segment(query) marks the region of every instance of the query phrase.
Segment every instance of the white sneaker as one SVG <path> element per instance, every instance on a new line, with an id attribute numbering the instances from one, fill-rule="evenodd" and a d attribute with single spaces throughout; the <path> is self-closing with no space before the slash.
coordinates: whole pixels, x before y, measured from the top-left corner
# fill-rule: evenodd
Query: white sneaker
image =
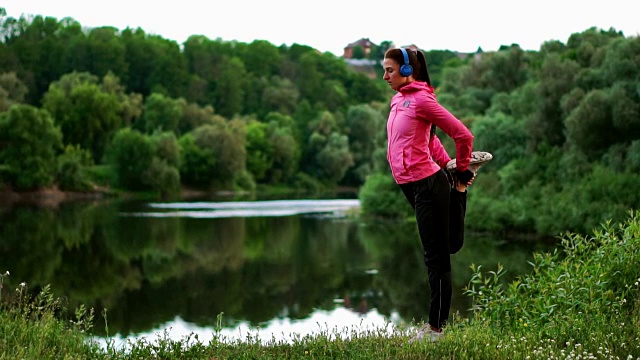
<path id="1" fill-rule="evenodd" d="M 472 152 L 470 162 L 468 168 L 470 170 L 476 175 L 481 166 L 489 162 L 493 158 L 492 154 L 488 152 L 477 151 Z M 447 163 L 446 168 L 449 172 L 453 174 L 456 170 L 456 159 L 452 159 Z"/>
<path id="2" fill-rule="evenodd" d="M 444 334 L 441 330 L 440 332 L 433 330 L 429 324 L 428 324 L 418 330 L 418 331 L 409 341 L 409 343 L 412 343 L 420 341 L 435 342 L 443 338 Z"/>

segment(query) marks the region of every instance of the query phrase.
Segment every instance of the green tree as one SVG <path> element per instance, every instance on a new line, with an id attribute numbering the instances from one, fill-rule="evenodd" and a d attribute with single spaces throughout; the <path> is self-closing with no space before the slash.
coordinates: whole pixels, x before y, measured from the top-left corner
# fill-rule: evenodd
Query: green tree
<path id="1" fill-rule="evenodd" d="M 64 64 L 66 53 L 65 44 L 60 37 L 62 26 L 56 18 L 37 15 L 30 19 L 23 16 L 19 19 L 10 18 L 3 21 L 4 35 L 4 41 L 20 63 L 16 74 L 24 82 L 28 89 L 26 102 L 33 105 L 39 104 L 40 98 L 51 82 L 59 78 L 64 72 Z"/>
<path id="2" fill-rule="evenodd" d="M 640 140 L 633 140 L 630 145 L 625 156 L 625 163 L 627 168 L 629 172 L 636 173 L 640 173 Z"/>
<path id="3" fill-rule="evenodd" d="M 244 89 L 246 82 L 246 70 L 243 62 L 238 58 L 234 57 L 224 63 L 222 67 L 220 77 L 217 82 L 214 97 L 215 101 L 214 106 L 219 114 L 228 118 L 243 112 L 243 101 L 245 93 Z"/>
<path id="4" fill-rule="evenodd" d="M 109 72 L 102 78 L 102 89 L 109 93 L 117 96 L 122 107 L 121 116 L 123 121 L 122 126 L 124 127 L 128 127 L 140 117 L 143 112 L 143 98 L 141 94 L 133 93 L 126 93 L 126 89 L 121 83 L 120 78 L 116 77 L 113 73 Z"/>
<path id="5" fill-rule="evenodd" d="M 323 82 L 323 90 L 324 98 L 322 102 L 328 110 L 333 111 L 338 111 L 345 107 L 348 102 L 349 95 L 342 81 L 338 80 L 328 79 Z"/>
<path id="6" fill-rule="evenodd" d="M 547 143 L 553 146 L 559 146 L 563 144 L 565 140 L 564 122 L 565 114 L 562 107 L 562 98 L 572 90 L 575 86 L 575 80 L 579 70 L 579 65 L 575 62 L 571 60 L 563 59 L 557 54 L 551 54 L 545 59 L 538 76 L 539 80 L 537 90 L 537 96 L 541 101 L 540 105 L 534 114 L 527 119 L 526 126 L 531 135 L 531 144 L 532 148 L 536 148 L 540 143 Z"/>
<path id="7" fill-rule="evenodd" d="M 280 65 L 282 61 L 283 56 L 277 47 L 268 41 L 262 40 L 255 40 L 244 48 L 244 51 L 240 51 L 239 55 L 245 66 L 248 72 L 258 77 L 262 77 L 269 78 L 274 75 L 278 74 Z"/>
<path id="8" fill-rule="evenodd" d="M 193 35 L 186 40 L 183 52 L 186 61 L 188 72 L 192 75 L 189 81 L 189 92 L 188 101 L 195 102 L 201 105 L 212 104 L 213 99 L 217 82 L 222 73 L 222 65 L 234 54 L 233 44 L 229 42 L 225 42 L 221 40 L 213 41 L 202 35 Z"/>
<path id="9" fill-rule="evenodd" d="M 317 102 L 321 102 L 324 95 L 322 85 L 324 76 L 319 69 L 320 55 L 310 52 L 302 55 L 299 61 L 299 71 L 295 82 L 300 92 L 302 98 L 309 100 L 313 105 Z"/>
<path id="10" fill-rule="evenodd" d="M 247 156 L 246 161 L 246 167 L 249 172 L 252 173 L 256 181 L 260 182 L 264 179 L 267 172 L 273 165 L 273 149 L 272 145 L 269 141 L 268 132 L 269 125 L 255 120 L 248 121 L 246 128 L 246 141 L 245 143 Z"/>
<path id="11" fill-rule="evenodd" d="M 145 172 L 144 177 L 150 188 L 159 193 L 161 197 L 169 196 L 178 193 L 180 189 L 180 175 L 178 169 L 159 157 L 154 157 Z"/>
<path id="12" fill-rule="evenodd" d="M 262 103 L 263 111 L 270 112 L 274 111 L 284 114 L 291 115 L 294 113 L 300 97 L 300 93 L 294 84 L 288 79 L 277 76 L 273 76 L 269 81 L 269 85 L 263 90 L 262 97 Z"/>
<path id="13" fill-rule="evenodd" d="M 122 31 L 121 39 L 124 44 L 128 71 L 128 76 L 124 82 L 129 91 L 147 96 L 153 92 L 157 92 L 170 97 L 178 98 L 184 91 L 189 79 L 187 68 L 187 64 L 178 44 L 174 41 L 163 38 L 157 35 L 147 35 L 144 30 L 128 28 Z"/>
<path id="14" fill-rule="evenodd" d="M 85 173 L 86 172 L 86 168 L 93 165 L 93 161 L 91 155 L 88 151 L 77 146 L 67 145 L 64 150 L 64 153 L 59 156 L 57 161 L 58 165 L 57 172 L 57 182 L 60 189 L 67 191 L 87 191 L 92 189 L 92 185 Z"/>
<path id="15" fill-rule="evenodd" d="M 424 52 L 425 57 L 432 85 L 436 88 L 438 88 L 441 82 L 441 76 L 442 70 L 450 60 L 457 59 L 456 53 L 450 50 L 430 50 Z"/>
<path id="16" fill-rule="evenodd" d="M 6 111 L 14 104 L 23 102 L 27 93 L 27 89 L 23 82 L 18 78 L 15 72 L 6 73 L 0 74 L 0 112 Z"/>
<path id="17" fill-rule="evenodd" d="M 527 80 L 528 70 L 527 72 L 528 60 L 526 54 L 518 45 L 508 47 L 508 49 L 496 52 L 489 55 L 483 55 L 483 61 L 487 63 L 487 72 L 483 74 L 482 79 L 486 86 L 493 89 L 498 92 L 509 92 L 521 86 Z"/>
<path id="18" fill-rule="evenodd" d="M 471 128 L 471 130 L 475 137 L 474 142 L 474 149 L 478 150 L 487 151 L 493 154 L 494 159 L 490 165 L 495 168 L 500 168 L 513 160 L 524 158 L 526 151 L 527 134 L 523 125 L 523 120 L 518 120 L 502 113 L 498 113 L 490 116 L 481 117 L 475 120 Z"/>
<path id="19" fill-rule="evenodd" d="M 353 72 L 348 75 L 348 80 L 346 84 L 350 99 L 350 104 L 359 104 L 380 101 L 387 101 L 392 96 L 387 84 L 377 79 L 370 79 L 366 74 L 359 72 Z"/>
<path id="20" fill-rule="evenodd" d="M 602 61 L 604 54 L 603 50 L 608 43 L 617 38 L 623 37 L 623 33 L 612 28 L 606 30 L 593 27 L 582 32 L 572 34 L 569 38 L 567 42 L 568 57 L 578 62 L 581 66 L 586 67 L 598 66 Z"/>
<path id="21" fill-rule="evenodd" d="M 588 155 L 600 155 L 611 145 L 616 141 L 615 132 L 611 125 L 612 121 L 611 114 L 611 102 L 607 92 L 600 90 L 595 90 L 586 95 L 580 104 L 566 119 L 567 136 L 567 140 L 574 144 L 583 152 Z"/>
<path id="22" fill-rule="evenodd" d="M 202 132 L 207 131 L 211 125 L 204 125 L 191 132 L 182 135 L 179 139 L 181 157 L 180 176 L 184 184 L 207 189 L 211 187 L 212 181 L 216 173 L 216 167 L 218 159 L 212 147 L 207 144 L 199 145 L 195 138 L 196 134 L 200 137 Z M 205 127 L 206 130 L 198 130 Z"/>
<path id="23" fill-rule="evenodd" d="M 386 139 L 385 124 L 385 119 L 380 112 L 369 105 L 356 105 L 349 108 L 345 121 L 347 135 L 349 142 L 349 148 L 353 156 L 354 165 L 348 172 L 346 181 L 352 185 L 359 185 L 363 184 L 366 178 L 371 172 L 373 168 L 373 154 L 375 149 L 384 145 Z"/>
<path id="24" fill-rule="evenodd" d="M 288 116 L 276 113 L 271 113 L 267 118 L 269 126 L 268 133 L 269 145 L 273 151 L 272 157 L 273 159 L 273 164 L 268 170 L 266 176 L 271 183 L 278 183 L 289 182 L 298 171 L 301 152 L 301 146 L 297 141 L 295 135 L 295 126 L 292 118 Z"/>
<path id="25" fill-rule="evenodd" d="M 72 73 L 64 76 L 52 84 L 43 101 L 43 107 L 50 112 L 61 129 L 63 133 L 65 145 L 79 145 L 83 148 L 91 151 L 93 158 L 96 163 L 100 162 L 114 132 L 122 126 L 122 104 L 117 95 L 103 90 L 95 76 L 85 73 Z"/>
<path id="26" fill-rule="evenodd" d="M 640 138 L 640 91 L 640 81 L 619 81 L 611 88 L 610 97 L 612 100 L 612 125 L 617 134 L 616 137 L 618 142 L 631 141 Z"/>
<path id="27" fill-rule="evenodd" d="M 205 188 L 216 186 L 227 188 L 231 186 L 235 175 L 245 170 L 246 153 L 244 140 L 246 135 L 237 122 L 228 122 L 220 117 L 214 124 L 203 125 L 184 135 L 179 139 L 181 158 L 180 174 L 182 179 L 189 185 Z"/>
<path id="28" fill-rule="evenodd" d="M 189 103 L 183 99 L 179 99 L 182 109 L 182 117 L 180 120 L 176 134 L 184 134 L 193 130 L 199 126 L 215 122 L 214 117 L 214 111 L 213 107 L 209 105 L 205 106 L 201 106 L 196 103 Z"/>
<path id="29" fill-rule="evenodd" d="M 640 70 L 638 66 L 638 60 L 640 56 L 640 37 L 637 36 L 628 38 L 618 38 L 614 40 L 608 45 L 606 54 L 602 64 L 603 73 L 603 77 L 607 79 L 607 83 L 611 85 L 618 81 L 640 81 Z"/>
<path id="30" fill-rule="evenodd" d="M 138 131 L 127 128 L 123 128 L 116 133 L 109 149 L 108 156 L 109 162 L 115 169 L 117 176 L 119 186 L 125 189 L 137 191 L 149 189 L 148 179 L 144 175 L 154 158 L 154 147 L 149 137 L 146 136 Z"/>
<path id="31" fill-rule="evenodd" d="M 318 170 L 320 179 L 327 181 L 332 184 L 336 184 L 343 178 L 347 171 L 353 164 L 353 157 L 349 149 L 348 136 L 339 134 L 334 132 L 335 133 L 331 133 L 325 146 L 316 156 L 316 162 L 320 168 Z"/>
<path id="32" fill-rule="evenodd" d="M 134 123 L 134 128 L 145 133 L 149 134 L 156 131 L 164 132 L 166 131 L 177 132 L 179 123 L 183 116 L 183 107 L 180 101 L 165 96 L 159 93 L 153 93 L 145 99 L 144 110 L 141 117 L 138 122 Z"/>
<path id="33" fill-rule="evenodd" d="M 175 133 L 171 132 L 164 132 L 160 133 L 158 132 L 153 134 L 150 138 L 151 141 L 154 146 L 154 152 L 155 156 L 164 161 L 169 165 L 178 168 L 180 164 L 180 148 Z"/>
<path id="34" fill-rule="evenodd" d="M 320 173 L 317 163 L 317 155 L 326 145 L 330 134 L 338 131 L 337 122 L 335 116 L 330 111 L 322 111 L 311 121 L 306 124 L 297 124 L 302 127 L 301 131 L 302 155 L 302 170 L 314 176 Z"/>
<path id="35" fill-rule="evenodd" d="M 14 106 L 8 111 L 0 114 L 0 162 L 8 166 L 9 182 L 18 190 L 30 190 L 49 186 L 54 184 L 57 167 L 56 156 L 62 145 L 62 135 L 60 130 L 55 124 L 49 113 L 31 106 L 19 104 Z"/>
<path id="36" fill-rule="evenodd" d="M 71 44 L 69 53 L 73 66 L 73 71 L 80 72 L 87 72 L 102 78 L 108 73 L 113 73 L 119 78 L 126 78 L 128 70 L 127 67 L 125 45 L 119 35 L 119 30 L 113 27 L 106 26 L 104 27 L 91 28 L 86 36 L 76 36 Z"/>

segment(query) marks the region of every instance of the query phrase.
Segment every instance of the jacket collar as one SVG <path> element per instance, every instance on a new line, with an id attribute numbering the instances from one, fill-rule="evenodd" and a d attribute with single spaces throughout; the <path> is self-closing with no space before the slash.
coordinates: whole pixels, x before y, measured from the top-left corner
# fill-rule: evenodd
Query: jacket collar
<path id="1" fill-rule="evenodd" d="M 434 92 L 434 88 L 426 83 L 427 82 L 418 81 L 416 80 L 404 86 L 402 86 L 399 90 L 400 93 L 405 94 L 418 91 L 425 90 L 429 92 L 429 93 L 433 93 Z"/>

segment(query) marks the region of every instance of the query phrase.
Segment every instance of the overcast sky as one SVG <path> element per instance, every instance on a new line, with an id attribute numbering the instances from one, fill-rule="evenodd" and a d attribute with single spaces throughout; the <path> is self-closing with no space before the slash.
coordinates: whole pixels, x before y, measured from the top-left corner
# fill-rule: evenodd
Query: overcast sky
<path id="1" fill-rule="evenodd" d="M 628 36 L 640 35 L 640 0 L 581 1 L 577 0 L 444 0 L 440 1 L 418 0 L 391 1 L 329 0 L 316 1 L 292 0 L 183 0 L 179 1 L 115 0 L 5 0 L 0 6 L 5 8 L 8 16 L 19 18 L 22 14 L 50 16 L 57 18 L 71 17 L 86 27 L 111 26 L 121 29 L 139 27 L 146 31 L 182 43 L 192 34 L 204 35 L 211 39 L 234 40 L 249 43 L 257 39 L 267 40 L 275 45 L 298 43 L 340 55 L 347 44 L 362 38 L 368 38 L 376 44 L 388 40 L 399 46 L 414 44 L 425 50 L 444 49 L 472 53 L 479 47 L 486 51 L 497 50 L 500 46 L 515 43 L 528 50 L 538 50 L 543 42 L 557 39 L 565 44 L 572 33 L 581 32 L 593 26 L 607 30 L 612 27 Z"/>

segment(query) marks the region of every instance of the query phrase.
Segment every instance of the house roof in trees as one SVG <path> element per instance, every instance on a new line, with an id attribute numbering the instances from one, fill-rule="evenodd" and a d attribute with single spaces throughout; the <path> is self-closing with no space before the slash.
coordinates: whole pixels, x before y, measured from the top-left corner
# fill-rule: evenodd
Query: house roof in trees
<path id="1" fill-rule="evenodd" d="M 366 49 L 376 45 L 367 38 L 362 38 L 358 40 L 349 44 L 345 47 L 345 49 L 352 48 L 356 46 L 360 46 Z"/>

